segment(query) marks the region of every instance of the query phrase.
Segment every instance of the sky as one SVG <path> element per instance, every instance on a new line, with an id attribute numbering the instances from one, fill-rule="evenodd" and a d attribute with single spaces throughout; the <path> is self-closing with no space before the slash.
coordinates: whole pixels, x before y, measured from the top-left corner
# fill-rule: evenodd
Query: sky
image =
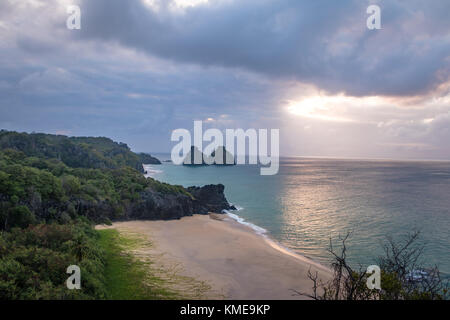
<path id="1" fill-rule="evenodd" d="M 68 0 L 0 0 L 0 128 L 14 131 L 41 132 L 79 136 L 105 136 L 126 143 L 135 151 L 169 152 L 174 145 L 170 140 L 172 130 L 179 128 L 193 129 L 193 120 L 203 120 L 205 128 L 280 129 L 280 154 L 286 156 L 311 156 L 357 158 L 425 159 L 450 160 L 450 1 L 446 0 L 349 0 L 343 1 L 321 0 Z M 368 30 L 366 9 L 371 3 L 381 7 L 381 29 Z M 78 5 L 81 10 L 81 30 L 71 30 L 66 27 L 68 5 Z"/>

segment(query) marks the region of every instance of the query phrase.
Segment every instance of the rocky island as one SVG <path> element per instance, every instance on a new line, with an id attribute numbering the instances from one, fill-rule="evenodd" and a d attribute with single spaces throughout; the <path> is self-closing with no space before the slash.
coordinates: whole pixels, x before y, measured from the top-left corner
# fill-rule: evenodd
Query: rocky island
<path id="1" fill-rule="evenodd" d="M 190 150 L 184 159 L 183 165 L 190 166 L 199 166 L 214 165 L 218 166 L 225 165 L 225 166 L 232 165 L 237 165 L 233 155 L 229 151 L 228 152 L 224 146 L 220 146 L 213 151 L 210 155 L 206 155 L 195 146 L 191 146 Z"/>

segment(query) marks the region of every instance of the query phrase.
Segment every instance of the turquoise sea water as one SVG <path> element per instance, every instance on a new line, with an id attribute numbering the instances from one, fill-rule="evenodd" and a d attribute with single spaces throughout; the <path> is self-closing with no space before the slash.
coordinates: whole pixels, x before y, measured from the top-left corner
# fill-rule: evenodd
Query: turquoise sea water
<path id="1" fill-rule="evenodd" d="M 398 238 L 404 236 L 407 232 L 419 229 L 426 246 L 424 259 L 427 264 L 437 264 L 444 274 L 450 275 L 450 162 L 417 162 L 291 158 L 281 159 L 279 174 L 272 176 L 260 176 L 258 166 L 243 165 L 227 167 L 212 166 L 202 167 L 176 166 L 170 163 L 152 167 L 155 171 L 152 176 L 161 181 L 185 186 L 223 183 L 227 199 L 241 209 L 235 213 L 247 221 L 267 230 L 267 235 L 276 240 L 289 249 L 325 264 L 329 262 L 330 256 L 327 250 L 330 238 L 335 239 L 351 230 L 352 234 L 348 244 L 351 262 L 365 266 L 376 263 L 376 257 L 383 252 L 381 247 L 387 236 Z M 163 159 L 168 159 L 170 155 L 158 155 Z"/>

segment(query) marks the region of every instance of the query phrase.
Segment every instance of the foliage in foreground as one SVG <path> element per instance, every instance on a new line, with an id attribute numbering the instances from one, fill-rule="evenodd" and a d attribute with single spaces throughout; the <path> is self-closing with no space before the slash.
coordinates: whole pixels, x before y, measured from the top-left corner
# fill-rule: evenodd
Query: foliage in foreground
<path id="1" fill-rule="evenodd" d="M 33 225 L 24 229 L 14 228 L 8 233 L 2 232 L 0 236 L 0 300 L 31 299 L 103 299 L 107 294 L 103 277 L 104 271 L 104 261 L 103 252 L 98 244 L 98 234 L 89 223 L 81 219 L 73 223 L 63 225 L 54 223 Z M 70 276 L 66 272 L 68 265 L 78 265 L 82 271 L 82 290 L 69 290 L 66 286 L 66 279 Z"/>
<path id="2" fill-rule="evenodd" d="M 158 192 L 164 195 L 186 195 L 192 197 L 183 187 L 164 184 L 142 175 L 142 163 L 160 163 L 148 154 L 134 154 L 124 143 L 117 143 L 107 138 L 70 137 L 42 134 L 28 134 L 0 130 L 0 299 L 102 299 L 110 297 L 105 281 L 105 270 L 106 253 L 99 245 L 103 241 L 91 223 L 108 223 L 112 220 L 125 219 L 131 216 L 145 193 Z M 68 265 L 78 265 L 82 272 L 82 290 L 68 290 L 66 286 Z"/>
<path id="3" fill-rule="evenodd" d="M 409 233 L 403 241 L 396 241 L 389 237 L 384 247 L 384 255 L 379 257 L 377 262 L 381 272 L 381 289 L 368 289 L 367 282 L 369 276 L 364 268 L 354 269 L 348 264 L 346 241 L 350 234 L 341 239 L 342 244 L 340 252 L 336 252 L 330 239 L 329 251 L 333 258 L 332 268 L 334 273 L 331 281 L 323 283 L 318 277 L 318 273 L 309 271 L 308 275 L 313 283 L 313 294 L 302 293 L 294 290 L 295 294 L 306 296 L 316 300 L 445 300 L 449 298 L 449 282 L 443 280 L 437 267 L 425 267 L 420 263 L 424 246 L 418 243 L 420 232 Z"/>

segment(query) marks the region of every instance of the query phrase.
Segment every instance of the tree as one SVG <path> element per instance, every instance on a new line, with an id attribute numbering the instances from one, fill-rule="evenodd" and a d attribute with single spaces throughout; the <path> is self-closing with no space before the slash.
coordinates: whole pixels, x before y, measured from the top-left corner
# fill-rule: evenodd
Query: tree
<path id="1" fill-rule="evenodd" d="M 340 252 L 335 252 L 330 238 L 330 246 L 328 250 L 333 257 L 332 269 L 334 278 L 326 283 L 319 279 L 317 272 L 313 273 L 309 269 L 308 276 L 313 283 L 313 293 L 310 294 L 293 290 L 295 294 L 309 297 L 315 300 L 421 300 L 435 300 L 448 299 L 449 285 L 447 281 L 442 281 L 438 267 L 427 268 L 421 265 L 419 261 L 423 253 L 424 246 L 418 243 L 420 232 L 416 231 L 407 235 L 403 241 L 396 241 L 389 237 L 384 249 L 384 255 L 379 257 L 378 261 L 381 271 L 381 290 L 369 289 L 366 284 L 369 276 L 364 268 L 355 269 L 348 263 L 346 242 L 351 233 L 340 239 L 342 245 Z"/>
<path id="2" fill-rule="evenodd" d="M 36 221 L 35 215 L 28 209 L 28 207 L 21 205 L 9 209 L 7 220 L 5 223 L 6 224 L 6 228 L 11 228 L 16 227 L 25 228 L 29 226 L 31 224 L 35 223 Z"/>

